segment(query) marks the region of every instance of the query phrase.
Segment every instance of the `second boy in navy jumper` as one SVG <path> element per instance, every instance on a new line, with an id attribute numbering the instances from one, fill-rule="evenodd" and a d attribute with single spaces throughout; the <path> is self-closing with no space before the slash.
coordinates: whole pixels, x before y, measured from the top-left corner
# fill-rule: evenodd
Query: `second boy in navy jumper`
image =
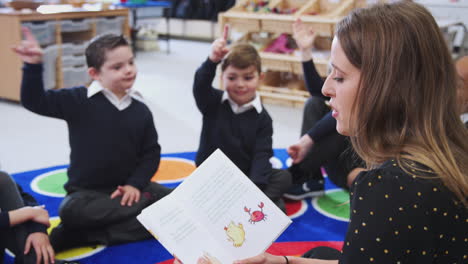
<path id="1" fill-rule="evenodd" d="M 150 181 L 159 166 L 161 149 L 158 143 L 158 137 L 149 108 L 139 100 L 137 92 L 131 89 L 137 72 L 132 51 L 127 42 L 122 36 L 110 35 L 101 36 L 93 40 L 86 50 L 88 72 L 94 81 L 89 88 L 83 87 L 44 91 L 42 76 L 42 50 L 30 32 L 24 29 L 26 40 L 14 49 L 25 63 L 21 91 L 21 103 L 28 109 L 41 115 L 63 119 L 67 122 L 71 152 L 66 187 L 67 195 L 60 206 L 61 224 L 52 231 L 50 238 L 54 249 L 58 251 L 78 246 L 98 243 L 108 245 L 145 239 L 152 237 L 135 218 L 142 209 L 169 193 L 169 189 Z"/>
<path id="2" fill-rule="evenodd" d="M 197 166 L 201 164 L 212 152 L 219 148 L 273 201 L 284 208 L 281 197 L 291 184 L 291 177 L 288 171 L 274 170 L 269 160 L 273 156 L 272 143 L 272 119 L 262 105 L 256 91 L 261 81 L 261 67 L 260 58 L 254 47 L 246 44 L 240 44 L 233 47 L 230 52 L 226 46 L 227 27 L 224 32 L 224 38 L 217 39 L 213 44 L 211 53 L 209 57 L 196 72 L 194 82 L 193 91 L 197 106 L 203 116 L 203 125 L 200 139 L 200 143 L 196 158 Z M 212 83 L 215 76 L 217 64 L 224 58 L 222 69 L 222 80 L 226 91 L 221 91 L 212 87 Z"/>

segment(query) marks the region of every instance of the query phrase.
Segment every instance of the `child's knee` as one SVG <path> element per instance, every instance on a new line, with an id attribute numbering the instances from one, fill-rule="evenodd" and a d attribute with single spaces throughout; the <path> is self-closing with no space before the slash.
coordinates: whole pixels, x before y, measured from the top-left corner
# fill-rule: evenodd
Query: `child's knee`
<path id="1" fill-rule="evenodd" d="M 4 189 L 5 190 L 8 188 L 16 188 L 16 184 L 15 183 L 9 174 L 5 173 L 7 172 L 0 171 L 0 189 Z"/>
<path id="2" fill-rule="evenodd" d="M 173 191 L 173 189 L 164 186 L 155 182 L 150 182 L 142 191 L 142 199 L 148 199 L 150 204 L 164 197 Z"/>
<path id="3" fill-rule="evenodd" d="M 288 190 L 291 185 L 292 185 L 293 181 L 291 173 L 287 170 L 273 170 L 273 173 L 271 178 L 270 179 L 270 184 L 273 184 L 279 187 L 283 190 Z"/>
<path id="4" fill-rule="evenodd" d="M 292 176 L 290 172 L 286 170 L 283 170 L 282 174 L 281 175 L 281 179 L 282 185 L 287 186 L 288 186 L 288 188 L 292 185 L 293 181 Z"/>
<path id="5" fill-rule="evenodd" d="M 80 210 L 85 206 L 86 202 L 83 201 L 82 197 L 78 197 L 72 194 L 65 197 L 59 207 L 59 215 L 61 219 L 61 222 L 68 226 L 69 227 L 75 226 L 79 226 L 80 224 L 80 220 L 83 216 L 83 212 Z"/>

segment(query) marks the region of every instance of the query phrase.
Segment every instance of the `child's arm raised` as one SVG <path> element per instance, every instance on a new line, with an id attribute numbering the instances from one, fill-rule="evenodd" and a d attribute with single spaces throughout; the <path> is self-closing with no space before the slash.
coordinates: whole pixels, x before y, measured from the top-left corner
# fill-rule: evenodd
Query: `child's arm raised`
<path id="1" fill-rule="evenodd" d="M 222 91 L 213 88 L 212 84 L 216 73 L 217 64 L 222 60 L 229 51 L 227 47 L 228 26 L 226 25 L 223 32 L 223 37 L 218 39 L 213 42 L 209 56 L 197 70 L 195 74 L 193 88 L 193 94 L 198 108 L 202 114 L 207 113 L 221 101 L 222 95 Z"/>
<path id="2" fill-rule="evenodd" d="M 65 89 L 51 90 L 45 91 L 43 81 L 43 67 L 42 65 L 43 51 L 36 39 L 28 28 L 23 27 L 22 32 L 24 36 L 24 40 L 19 44 L 11 48 L 21 59 L 24 63 L 21 87 L 21 102 L 24 107 L 33 112 L 42 115 L 64 119 L 66 119 L 65 106 L 70 106 L 71 102 L 69 99 L 73 99 L 73 96 L 67 96 L 70 98 L 66 99 L 63 96 L 71 93 Z M 72 109 L 72 107 L 68 107 L 68 109 Z"/>
<path id="3" fill-rule="evenodd" d="M 311 52 L 316 36 L 316 34 L 311 28 L 307 26 L 298 18 L 293 24 L 293 37 L 297 44 L 301 53 L 303 61 L 307 61 L 312 59 Z"/>
<path id="4" fill-rule="evenodd" d="M 312 55 L 312 49 L 317 35 L 310 27 L 306 25 L 298 18 L 293 24 L 293 37 L 297 44 L 301 53 L 301 57 L 306 87 L 312 96 L 316 96 L 321 97 L 327 100 L 329 99 L 322 95 L 321 90 L 324 82 L 317 71 L 313 62 Z"/>
<path id="5" fill-rule="evenodd" d="M 22 32 L 25 38 L 19 45 L 12 47 L 13 51 L 18 54 L 22 61 L 26 63 L 33 64 L 38 64 L 42 62 L 43 51 L 36 39 L 29 29 L 25 27 L 22 27 Z"/>
<path id="6" fill-rule="evenodd" d="M 225 25 L 225 26 L 223 30 L 223 36 L 220 38 L 216 39 L 213 43 L 211 47 L 211 55 L 210 53 L 209 58 L 212 62 L 216 63 L 220 62 L 229 51 L 227 47 L 227 40 L 229 29 L 228 25 Z"/>

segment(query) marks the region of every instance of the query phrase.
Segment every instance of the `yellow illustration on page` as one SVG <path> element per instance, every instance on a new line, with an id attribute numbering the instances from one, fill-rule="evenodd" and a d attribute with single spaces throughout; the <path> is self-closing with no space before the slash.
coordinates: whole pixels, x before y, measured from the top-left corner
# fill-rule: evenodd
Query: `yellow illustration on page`
<path id="1" fill-rule="evenodd" d="M 228 237 L 228 241 L 234 242 L 233 243 L 233 247 L 238 247 L 242 246 L 245 240 L 245 232 L 242 224 L 240 223 L 236 226 L 232 220 L 231 223 L 226 227 L 224 227 L 224 231 L 225 230 Z"/>

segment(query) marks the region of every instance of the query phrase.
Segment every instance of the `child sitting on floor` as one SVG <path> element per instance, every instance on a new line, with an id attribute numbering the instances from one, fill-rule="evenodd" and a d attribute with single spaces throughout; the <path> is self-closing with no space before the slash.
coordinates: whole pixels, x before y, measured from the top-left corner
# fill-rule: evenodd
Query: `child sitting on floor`
<path id="1" fill-rule="evenodd" d="M 284 194 L 286 198 L 296 200 L 325 194 L 325 188 L 321 167 L 325 168 L 329 180 L 339 187 L 348 189 L 357 175 L 364 170 L 363 161 L 357 156 L 352 147 L 348 137 L 339 134 L 336 129 L 336 121 L 332 116 L 332 112 L 327 103 L 330 98 L 323 95 L 321 90 L 324 83 L 313 63 L 312 52 L 316 36 L 311 27 L 305 24 L 299 19 L 292 24 L 293 35 L 301 54 L 305 84 L 312 97 L 305 101 L 300 141 L 287 148 L 294 164 L 288 169 L 293 176 L 293 187 Z"/>
<path id="2" fill-rule="evenodd" d="M 58 260 L 55 259 L 55 253 L 50 243 L 47 233 L 47 228 L 50 224 L 48 211 L 43 206 L 39 206 L 34 198 L 23 190 L 6 172 L 0 171 L 0 263 L 4 263 L 4 257 L 5 249 L 10 250 L 15 256 L 15 263 L 22 264 L 33 264 L 42 263 L 47 264 L 51 263 L 60 264 L 79 264 L 79 262 Z"/>
<path id="3" fill-rule="evenodd" d="M 291 177 L 288 171 L 272 169 L 269 159 L 273 156 L 272 143 L 273 130 L 271 117 L 263 106 L 256 92 L 262 78 L 260 56 L 252 45 L 242 44 L 236 45 L 230 50 L 226 47 L 227 27 L 223 32 L 224 37 L 214 41 L 209 57 L 196 72 L 193 87 L 193 91 L 197 106 L 203 116 L 203 125 L 196 160 L 197 167 L 218 147 L 275 203 L 284 210 L 284 205 L 281 197 L 291 184 Z M 216 72 L 216 65 L 222 61 L 222 81 L 225 91 L 217 90 L 211 86 Z"/>
<path id="4" fill-rule="evenodd" d="M 28 29 L 22 29 L 26 40 L 13 49 L 24 62 L 21 90 L 21 103 L 32 112 L 42 115 L 62 119 L 67 122 L 71 149 L 68 180 L 65 186 L 67 194 L 60 206 L 59 213 L 62 222 L 50 234 L 51 243 L 56 251 L 92 244 L 110 245 L 151 238 L 150 233 L 135 219 L 141 210 L 170 192 L 170 190 L 150 180 L 158 168 L 161 150 L 151 111 L 141 100 L 139 93 L 132 89 L 137 73 L 131 48 L 124 37 L 111 34 L 100 36 L 92 40 L 86 50 L 86 57 L 89 74 L 94 81 L 89 88 L 81 87 L 45 91 L 43 86 L 42 71 L 42 50 L 34 37 Z"/>

